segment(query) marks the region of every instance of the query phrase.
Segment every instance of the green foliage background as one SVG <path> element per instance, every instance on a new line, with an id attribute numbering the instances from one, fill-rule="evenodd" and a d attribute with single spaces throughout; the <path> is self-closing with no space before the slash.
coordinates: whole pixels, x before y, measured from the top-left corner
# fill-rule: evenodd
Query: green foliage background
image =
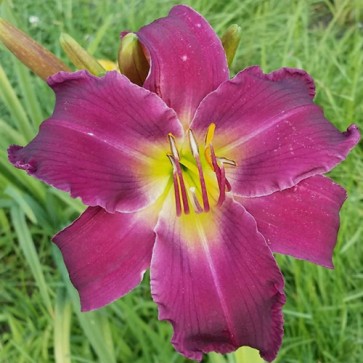
<path id="1" fill-rule="evenodd" d="M 168 323 L 157 321 L 156 307 L 151 300 L 147 277 L 140 287 L 124 298 L 97 312 L 80 314 L 77 294 L 70 284 L 59 253 L 50 240 L 52 235 L 65 226 L 83 210 L 83 206 L 63 193 L 49 188 L 9 165 L 6 155 L 7 146 L 14 143 L 23 145 L 36 134 L 39 123 L 51 113 L 54 99 L 51 91 L 4 49 L 0 47 L 0 325 L 0 362 L 11 363 L 73 362 L 128 363 L 181 363 L 187 361 L 175 352 L 169 342 L 172 333 Z M 258 64 L 268 71 L 284 66 L 304 68 L 315 78 L 317 87 L 316 102 L 324 107 L 326 115 L 341 131 L 354 122 L 363 127 L 363 2 L 359 0 L 314 1 L 262 0 L 199 0 L 185 1 L 205 16 L 220 35 L 232 22 L 242 26 L 242 39 L 231 74 L 249 65 Z M 348 190 L 349 197 L 341 212 L 341 227 L 334 257 L 335 271 L 327 270 L 309 263 L 282 256 L 277 257 L 286 279 L 285 338 L 276 363 L 359 363 L 363 355 L 363 251 L 362 236 L 363 192 L 362 143 L 329 175 Z M 116 59 L 120 30 L 134 30 L 158 17 L 165 16 L 175 1 L 161 0 L 113 0 L 93 1 L 51 0 L 47 1 L 13 0 L 0 4 L 0 15 L 14 22 L 38 41 L 66 61 L 58 41 L 61 31 L 69 33 L 98 58 Z M 259 361 L 253 352 L 242 350 L 224 357 L 214 354 L 208 355 L 203 362 L 218 363 L 253 363 Z"/>

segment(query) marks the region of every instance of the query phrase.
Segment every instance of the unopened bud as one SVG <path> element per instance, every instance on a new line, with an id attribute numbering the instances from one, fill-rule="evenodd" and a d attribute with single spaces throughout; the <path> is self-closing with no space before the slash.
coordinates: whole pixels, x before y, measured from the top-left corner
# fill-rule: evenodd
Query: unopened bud
<path id="1" fill-rule="evenodd" d="M 78 42 L 69 35 L 63 32 L 60 37 L 60 43 L 63 49 L 72 63 L 79 69 L 86 69 L 91 73 L 95 75 L 100 75 L 106 72 L 105 70 L 94 57 L 87 52 Z"/>
<path id="2" fill-rule="evenodd" d="M 52 53 L 46 49 L 23 32 L 5 20 L 0 18 L 0 40 L 20 61 L 41 78 L 45 80 L 50 76 L 60 71 L 71 71 L 68 67 Z"/>
<path id="3" fill-rule="evenodd" d="M 107 59 L 97 59 L 98 63 L 107 71 L 119 70 L 118 67 L 118 65 L 114 62 Z"/>
<path id="4" fill-rule="evenodd" d="M 241 37 L 241 27 L 235 24 L 232 24 L 226 31 L 222 36 L 221 38 L 222 44 L 226 54 L 228 64 L 229 68 L 232 64 L 239 44 Z"/>
<path id="5" fill-rule="evenodd" d="M 122 37 L 118 55 L 118 62 L 121 73 L 128 77 L 130 81 L 138 85 L 142 86 L 148 74 L 150 66 L 143 49 L 141 44 L 138 39 L 137 35 L 133 33 L 129 33 Z"/>

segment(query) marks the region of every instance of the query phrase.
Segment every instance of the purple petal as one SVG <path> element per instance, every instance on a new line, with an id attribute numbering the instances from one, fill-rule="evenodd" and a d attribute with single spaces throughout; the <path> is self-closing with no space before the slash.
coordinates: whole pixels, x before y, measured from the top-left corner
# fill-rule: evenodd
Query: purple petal
<path id="1" fill-rule="evenodd" d="M 156 218 L 144 211 L 136 213 L 118 213 L 110 214 L 100 207 L 89 207 L 75 222 L 53 237 L 53 241 L 57 244 L 61 251 L 72 282 L 80 296 L 82 311 L 94 310 L 112 302 L 124 295 L 139 284 L 146 269 L 149 268 L 155 237 L 153 230 Z"/>
<path id="2" fill-rule="evenodd" d="M 189 358 L 200 360 L 203 352 L 215 351 L 225 353 L 232 351 L 243 345 L 247 345 L 257 348 L 265 359 L 270 361 L 274 359 L 281 343 L 283 332 L 283 322 L 281 308 L 285 300 L 283 292 L 283 278 L 262 235 L 257 231 L 254 219 L 237 203 L 227 199 L 221 209 L 216 209 L 206 214 L 182 216 L 171 221 L 170 215 L 174 212 L 167 207 L 162 210 L 156 229 L 156 240 L 151 265 L 151 285 L 153 297 L 159 306 L 159 318 L 170 321 L 175 329 L 172 341 L 177 350 Z"/>
<path id="3" fill-rule="evenodd" d="M 163 101 L 153 93 L 133 84 L 125 77 L 115 72 L 108 73 L 102 78 L 93 77 L 84 70 L 72 74 L 61 72 L 49 79 L 49 83 L 56 93 L 56 104 L 54 114 L 41 125 L 40 132 L 32 142 L 25 147 L 13 146 L 9 148 L 9 160 L 17 167 L 26 170 L 30 174 L 62 190 L 70 192 L 73 197 L 80 197 L 86 205 L 104 207 L 108 212 L 121 211 L 135 211 L 152 203 L 163 192 L 169 175 L 156 176 L 155 171 L 156 166 L 161 170 L 169 170 L 169 163 L 164 151 L 168 147 L 167 136 L 169 132 L 181 136 L 182 128 L 173 111 L 167 107 Z"/>
<path id="4" fill-rule="evenodd" d="M 228 68 L 225 53 L 220 40 L 206 20 L 199 14 L 189 7 L 182 5 L 174 7 L 167 17 L 159 19 L 141 29 L 137 34 L 141 42 L 149 52 L 151 70 L 145 82 L 144 87 L 158 94 L 169 106 L 175 110 L 184 125 L 188 125 L 192 118 L 196 109 L 203 98 L 209 93 L 214 90 L 224 81 L 228 79 Z"/>
<path id="5" fill-rule="evenodd" d="M 272 251 L 293 256 L 300 259 L 304 259 L 324 266 L 329 268 L 333 268 L 332 258 L 333 250 L 335 246 L 339 227 L 339 211 L 346 198 L 346 193 L 344 189 L 327 178 L 320 176 L 316 176 L 304 180 L 292 188 L 263 197 L 251 198 L 236 198 L 256 219 L 259 231 L 263 234 L 269 244 Z"/>
<path id="6" fill-rule="evenodd" d="M 341 133 L 325 118 L 321 109 L 313 103 L 312 97 L 314 93 L 313 82 L 309 75 L 301 70 L 284 68 L 266 75 L 257 67 L 251 67 L 241 72 L 233 79 L 224 83 L 214 92 L 205 98 L 198 109 L 191 127 L 202 135 L 212 121 L 216 124 L 215 149 L 218 156 L 224 156 L 237 162 L 237 167 L 227 171 L 227 177 L 231 184 L 233 192 L 245 196 L 260 196 L 291 187 L 307 177 L 327 172 L 344 159 L 359 140 L 359 133 L 356 126 L 350 126 L 346 132 Z"/>

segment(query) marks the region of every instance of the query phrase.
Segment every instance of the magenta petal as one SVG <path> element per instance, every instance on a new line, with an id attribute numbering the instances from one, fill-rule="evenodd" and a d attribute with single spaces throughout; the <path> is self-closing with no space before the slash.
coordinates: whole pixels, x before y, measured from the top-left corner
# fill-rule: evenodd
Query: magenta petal
<path id="1" fill-rule="evenodd" d="M 259 231 L 263 234 L 270 246 L 272 251 L 293 256 L 300 259 L 304 259 L 333 269 L 332 258 L 333 250 L 335 246 L 339 227 L 339 211 L 346 198 L 346 193 L 344 189 L 327 178 L 320 176 L 316 176 L 304 180 L 292 188 L 263 197 L 251 198 L 236 198 L 256 219 Z"/>
<path id="2" fill-rule="evenodd" d="M 270 361 L 274 359 L 281 343 L 283 332 L 283 322 L 281 308 L 285 301 L 283 290 L 283 278 L 263 237 L 257 230 L 253 217 L 234 201 L 227 199 L 221 209 L 215 209 L 207 214 L 184 216 L 171 220 L 172 209 L 163 207 L 156 229 L 157 236 L 151 264 L 151 285 L 153 297 L 159 306 L 159 318 L 170 321 L 175 329 L 172 341 L 177 350 L 189 358 L 200 360 L 203 352 L 216 351 L 222 353 L 230 352 L 245 344 L 257 348 L 265 359 Z"/>
<path id="3" fill-rule="evenodd" d="M 211 122 L 216 123 L 216 153 L 236 161 L 238 167 L 227 170 L 227 177 L 231 184 L 233 192 L 245 196 L 260 196 L 291 187 L 305 178 L 331 170 L 335 165 L 344 159 L 359 139 L 359 133 L 356 126 L 350 126 L 347 132 L 341 133 L 325 118 L 321 109 L 313 103 L 314 88 L 312 78 L 301 70 L 284 68 L 266 75 L 257 67 L 251 67 L 241 72 L 233 79 L 222 84 L 219 88 L 204 99 L 197 111 L 191 127 L 203 135 Z"/>
<path id="4" fill-rule="evenodd" d="M 141 29 L 137 34 L 141 42 L 148 51 L 150 58 L 150 72 L 145 82 L 144 87 L 158 94 L 172 108 L 176 111 L 179 117 L 185 125 L 189 124 L 201 100 L 209 93 L 214 90 L 224 81 L 228 79 L 228 67 L 224 50 L 218 37 L 206 20 L 199 14 L 189 7 L 182 5 L 174 7 L 167 17 L 159 19 Z"/>
<path id="5" fill-rule="evenodd" d="M 41 125 L 39 133 L 32 142 L 25 147 L 13 146 L 9 148 L 9 159 L 16 167 L 27 170 L 28 173 L 64 191 L 69 191 L 73 197 L 80 197 L 86 205 L 103 207 L 110 212 L 119 211 L 134 211 L 153 203 L 164 189 L 168 178 L 161 180 L 153 176 L 153 162 L 155 155 L 160 157 L 161 153 L 167 146 L 167 136 L 169 132 L 181 136 L 182 128 L 173 111 L 156 95 L 132 83 L 125 77 L 115 72 L 108 73 L 102 78 L 93 77 L 84 70 L 73 74 L 62 72 L 57 74 L 49 79 L 49 83 L 56 93 L 56 106 L 52 117 Z M 168 165 L 168 159 L 163 155 L 164 162 Z"/>
<path id="6" fill-rule="evenodd" d="M 152 224 L 152 219 L 146 220 L 145 212 L 133 213 L 118 213 L 110 214 L 100 207 L 89 207 L 75 222 L 52 238 L 61 251 L 72 282 L 78 291 L 80 296 L 82 311 L 94 310 L 112 302 L 124 295 L 139 284 L 145 271 L 149 266 L 155 237 Z"/>

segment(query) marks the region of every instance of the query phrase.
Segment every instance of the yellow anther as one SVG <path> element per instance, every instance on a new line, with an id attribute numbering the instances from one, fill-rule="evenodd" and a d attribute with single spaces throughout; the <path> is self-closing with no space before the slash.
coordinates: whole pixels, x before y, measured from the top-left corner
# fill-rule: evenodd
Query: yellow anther
<path id="1" fill-rule="evenodd" d="M 210 146 L 212 143 L 214 136 L 215 129 L 216 127 L 215 123 L 211 123 L 208 128 L 205 139 L 205 148 L 204 155 L 205 153 L 205 158 L 212 169 L 214 169 L 213 166 L 211 155 Z"/>
<path id="2" fill-rule="evenodd" d="M 205 145 L 208 146 L 212 143 L 216 126 L 215 123 L 211 123 L 208 128 L 205 140 Z"/>

